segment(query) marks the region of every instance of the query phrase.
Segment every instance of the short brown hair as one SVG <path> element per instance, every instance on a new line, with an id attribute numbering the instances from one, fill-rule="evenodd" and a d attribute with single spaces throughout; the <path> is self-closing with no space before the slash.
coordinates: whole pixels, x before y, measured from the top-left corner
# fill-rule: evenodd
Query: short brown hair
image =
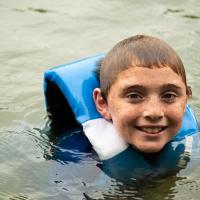
<path id="1" fill-rule="evenodd" d="M 130 67 L 141 67 L 152 68 L 156 67 L 159 68 L 166 67 L 170 67 L 176 74 L 180 75 L 187 89 L 187 94 L 191 94 L 190 90 L 187 86 L 186 76 L 184 67 L 182 62 L 180 58 L 177 54 L 168 44 L 161 40 L 157 38 L 151 36 L 141 35 L 136 35 L 123 40 L 118 43 L 110 50 L 102 61 L 101 61 L 99 69 L 96 71 L 99 76 L 100 84 L 101 89 L 103 98 L 106 100 L 110 89 L 112 85 L 116 79 L 118 74 L 122 71 Z"/>

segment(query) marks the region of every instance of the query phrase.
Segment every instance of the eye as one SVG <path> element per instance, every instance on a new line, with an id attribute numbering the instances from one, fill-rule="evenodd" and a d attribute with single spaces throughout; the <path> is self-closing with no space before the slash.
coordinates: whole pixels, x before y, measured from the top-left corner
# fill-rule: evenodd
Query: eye
<path id="1" fill-rule="evenodd" d="M 131 92 L 127 94 L 126 97 L 131 103 L 139 103 L 140 102 L 144 99 L 142 95 L 138 93 L 135 92 Z"/>
<path id="2" fill-rule="evenodd" d="M 177 93 L 173 92 L 167 92 L 163 94 L 161 98 L 161 99 L 167 103 L 171 103 L 175 102 L 176 98 L 178 97 Z"/>

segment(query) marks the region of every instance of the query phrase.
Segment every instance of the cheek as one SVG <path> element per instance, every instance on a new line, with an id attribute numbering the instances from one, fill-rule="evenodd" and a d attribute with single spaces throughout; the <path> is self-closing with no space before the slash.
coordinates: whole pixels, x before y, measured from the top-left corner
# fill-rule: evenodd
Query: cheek
<path id="1" fill-rule="evenodd" d="M 120 104 L 118 105 L 112 106 L 110 110 L 111 115 L 113 120 L 116 121 L 118 121 L 120 123 L 128 123 L 126 122 L 133 120 L 131 119 L 135 118 L 136 113 L 139 113 L 134 109 L 133 109 L 129 106 L 125 104 Z"/>
<path id="2" fill-rule="evenodd" d="M 173 126 L 175 128 L 179 129 L 181 126 L 185 110 L 183 104 L 181 107 L 180 105 L 176 107 L 176 108 L 168 110 L 167 115 L 167 116 L 169 120 Z"/>
<path id="3" fill-rule="evenodd" d="M 113 113 L 112 119 L 113 123 L 113 124 L 118 130 L 119 132 L 124 134 L 128 132 L 133 129 L 134 124 L 137 119 L 136 113 L 138 113 L 139 112 L 135 112 L 129 109 L 125 109 L 125 107 L 123 110 L 119 109 L 115 110 L 117 112 Z"/>

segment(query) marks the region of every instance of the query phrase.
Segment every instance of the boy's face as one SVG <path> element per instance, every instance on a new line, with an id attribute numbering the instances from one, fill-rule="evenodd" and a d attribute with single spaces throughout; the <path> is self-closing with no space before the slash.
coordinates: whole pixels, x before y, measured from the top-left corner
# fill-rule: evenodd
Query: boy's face
<path id="1" fill-rule="evenodd" d="M 187 101 L 186 87 L 181 77 L 168 67 L 150 69 L 141 67 L 131 67 L 119 73 L 116 80 L 111 87 L 108 95 L 107 102 L 100 102 L 100 107 L 99 111 L 105 119 L 112 120 L 115 127 L 124 140 L 135 148 L 142 152 L 151 153 L 160 151 L 168 141 L 172 139 L 180 129 Z"/>

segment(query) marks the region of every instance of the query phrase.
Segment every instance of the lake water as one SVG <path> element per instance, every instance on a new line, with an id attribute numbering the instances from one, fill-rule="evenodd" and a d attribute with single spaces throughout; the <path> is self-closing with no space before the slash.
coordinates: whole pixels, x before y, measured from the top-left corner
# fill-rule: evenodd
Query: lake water
<path id="1" fill-rule="evenodd" d="M 109 50 L 115 43 L 124 38 L 139 33 L 144 33 L 160 37 L 171 45 L 180 54 L 185 66 L 189 83 L 193 90 L 193 98 L 189 101 L 199 120 L 200 118 L 200 58 L 199 54 L 200 40 L 200 0 L 179 0 L 175 1 L 171 0 L 154 1 L 142 0 L 126 0 L 122 1 L 116 0 L 90 0 L 86 1 L 78 0 L 71 1 L 67 0 L 52 1 L 48 0 L 41 1 L 21 0 L 0 0 L 0 48 L 0 130 L 0 199 L 5 200 L 62 200 L 97 199 L 146 199 L 150 200 L 163 199 L 184 200 L 188 199 L 198 200 L 200 195 L 200 164 L 199 157 L 194 158 L 195 162 L 177 174 L 153 181 L 149 183 L 143 183 L 139 186 L 125 185 L 107 176 L 97 166 L 97 162 L 85 155 L 76 155 L 85 157 L 82 162 L 74 163 L 64 163 L 53 158 L 52 149 L 59 148 L 45 135 L 48 131 L 43 92 L 43 72 L 50 67 Z"/>

